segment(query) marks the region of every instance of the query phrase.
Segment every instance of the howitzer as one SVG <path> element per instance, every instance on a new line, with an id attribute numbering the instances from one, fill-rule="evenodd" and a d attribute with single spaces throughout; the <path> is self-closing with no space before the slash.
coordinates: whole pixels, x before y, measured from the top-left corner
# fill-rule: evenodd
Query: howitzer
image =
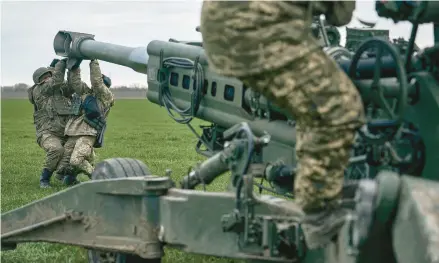
<path id="1" fill-rule="evenodd" d="M 439 119 L 431 117 L 433 112 L 439 113 L 438 38 L 435 45 L 412 56 L 417 26 L 415 23 L 405 60 L 401 59 L 395 48 L 386 41 L 373 38 L 364 42 L 350 60 L 342 57 L 334 58 L 350 77 L 361 93 L 370 122 L 358 132 L 358 140 L 352 154 L 352 163 L 346 174 L 349 180 L 356 165 L 361 162 L 360 172 L 368 178 L 347 183 L 343 191 L 343 205 L 351 209 L 350 217 L 335 241 L 323 249 L 309 250 L 301 232 L 302 211 L 290 200 L 254 193 L 256 178 L 268 178 L 279 189 L 288 191 L 294 181 L 294 120 L 289 114 L 243 85 L 239 80 L 218 75 L 210 70 L 201 43 L 170 42 L 155 40 L 149 43 L 146 49 L 123 47 L 96 41 L 89 35 L 64 31 L 59 32 L 54 42 L 55 52 L 72 60 L 94 58 L 133 68 L 148 75 L 148 100 L 166 108 L 173 119 L 190 126 L 190 120 L 195 117 L 214 123 L 198 139 L 208 147 L 203 153 L 209 158 L 184 177 L 179 189 L 169 176 L 152 176 L 146 165 L 136 160 L 122 158 L 105 160 L 97 166 L 90 181 L 19 208 L 2 214 L 2 248 L 13 248 L 20 242 L 51 242 L 75 245 L 89 249 L 89 262 L 103 262 L 99 251 L 115 252 L 115 262 L 160 262 L 165 245 L 188 252 L 260 262 L 350 263 L 355 262 L 427 263 L 438 262 L 439 211 L 437 205 L 439 187 L 437 169 L 439 158 Z M 227 171 L 231 172 L 228 192 L 213 193 L 194 190 L 198 185 L 209 184 Z M 362 54 L 372 47 L 377 51 L 374 58 L 362 59 Z M 282 169 L 274 169 L 271 163 L 283 159 Z M 181 118 L 177 119 L 172 111 L 179 113 Z"/>

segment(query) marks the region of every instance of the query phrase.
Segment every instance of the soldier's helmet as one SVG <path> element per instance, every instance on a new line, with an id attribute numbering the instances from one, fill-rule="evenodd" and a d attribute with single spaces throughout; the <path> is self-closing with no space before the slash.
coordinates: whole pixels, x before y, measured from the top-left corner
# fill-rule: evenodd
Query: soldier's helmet
<path id="1" fill-rule="evenodd" d="M 103 74 L 102 73 L 102 78 L 105 85 L 109 88 L 110 88 L 112 83 L 110 78 Z"/>
<path id="2" fill-rule="evenodd" d="M 41 83 L 40 78 L 47 73 L 50 73 L 52 76 L 52 71 L 46 67 L 41 67 L 37 69 L 36 69 L 34 73 L 33 74 L 33 80 L 35 84 L 39 84 Z"/>

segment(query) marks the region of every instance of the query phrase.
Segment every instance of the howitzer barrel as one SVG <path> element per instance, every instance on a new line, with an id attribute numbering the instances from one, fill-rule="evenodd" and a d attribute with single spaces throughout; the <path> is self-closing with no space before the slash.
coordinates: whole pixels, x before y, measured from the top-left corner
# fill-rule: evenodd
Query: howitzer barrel
<path id="1" fill-rule="evenodd" d="M 295 128 L 283 117 L 290 117 L 288 113 L 265 99 L 255 96 L 252 91 L 237 79 L 222 76 L 210 70 L 204 49 L 198 45 L 156 40 L 151 41 L 146 47 L 133 48 L 94 40 L 94 35 L 67 31 L 59 31 L 54 40 L 55 53 L 61 56 L 68 57 L 70 67 L 76 60 L 92 58 L 128 67 L 138 72 L 148 75 L 148 90 L 147 97 L 149 101 L 162 106 L 173 105 L 183 112 L 191 105 L 198 110 L 193 112 L 194 117 L 216 124 L 221 127 L 228 128 L 240 122 L 248 122 L 250 126 L 257 136 L 261 136 L 264 132 L 268 132 L 272 137 L 274 142 L 287 146 L 295 146 Z M 363 99 L 369 99 L 370 87 L 375 65 L 374 58 L 360 59 L 357 70 L 359 74 L 354 82 L 362 94 Z M 392 61 L 385 60 L 382 67 L 381 78 L 385 77 L 389 81 L 383 81 L 385 97 L 396 97 L 399 93 L 399 86 L 393 79 L 396 75 Z M 204 95 L 195 104 L 191 94 L 197 83 L 204 81 Z M 167 97 L 163 95 L 165 90 L 162 82 L 159 78 L 163 72 L 168 72 L 165 81 L 170 90 L 169 95 L 173 101 L 165 101 Z M 254 117 L 252 112 L 265 115 L 267 110 L 285 116 L 270 119 L 267 115 Z M 343 70 L 348 73 L 351 61 L 337 61 Z M 195 68 L 203 68 L 203 74 L 195 75 Z M 185 64 L 180 61 L 192 64 L 192 69 Z M 409 94 L 416 90 L 410 89 Z M 165 59 L 169 64 L 165 65 Z"/>
<path id="2" fill-rule="evenodd" d="M 172 57 L 183 58 L 198 62 L 205 69 L 204 76 L 206 83 L 209 83 L 208 94 L 204 96 L 198 111 L 196 117 L 216 124 L 222 127 L 228 128 L 240 122 L 248 122 L 255 135 L 260 136 L 266 131 L 272 136 L 273 140 L 286 145 L 295 145 L 295 133 L 294 128 L 284 121 L 272 121 L 265 119 L 255 119 L 248 113 L 242 109 L 243 103 L 245 104 L 245 92 L 243 92 L 243 85 L 239 80 L 232 78 L 228 78 L 217 74 L 209 69 L 206 55 L 203 48 L 197 46 L 158 40 L 152 40 L 147 47 L 147 51 L 149 56 L 148 69 L 148 91 L 147 96 L 148 100 L 159 105 L 164 105 L 161 100 L 160 91 L 160 82 L 157 77 L 159 68 L 162 68 L 160 57 L 167 58 Z M 177 81 L 176 85 L 172 90 L 173 104 L 181 108 L 187 108 L 191 103 L 190 89 L 186 89 L 182 87 L 183 81 L 182 75 Z M 230 101 L 224 99 L 226 85 L 230 85 L 234 87 L 234 98 Z M 180 75 L 191 74 L 191 70 L 176 68 L 173 73 L 179 73 Z M 213 87 L 213 83 L 216 83 L 216 95 L 212 95 Z"/>
<path id="3" fill-rule="evenodd" d="M 239 122 L 248 122 L 255 134 L 260 137 L 266 130 L 274 140 L 285 145 L 294 146 L 295 142 L 295 129 L 284 120 L 271 120 L 267 118 L 254 118 L 243 108 L 253 108 L 253 104 L 260 108 L 267 109 L 288 116 L 287 112 L 270 103 L 264 98 L 254 98 L 251 89 L 245 89 L 243 83 L 236 79 L 222 76 L 210 70 L 204 49 L 198 46 L 158 40 L 153 40 L 148 44 L 147 49 L 149 58 L 148 65 L 148 91 L 147 96 L 148 100 L 159 105 L 166 105 L 162 100 L 164 96 L 160 96 L 161 84 L 158 78 L 160 69 L 164 67 L 162 59 L 173 58 L 182 58 L 198 62 L 204 69 L 204 82 L 206 91 L 195 117 L 214 123 L 222 127 L 228 128 Z M 182 109 L 188 108 L 191 103 L 191 87 L 194 82 L 190 83 L 192 70 L 183 68 L 173 67 L 167 81 L 172 92 L 173 104 Z M 374 59 L 359 60 L 358 71 L 362 73 L 354 82 L 365 98 L 369 98 L 371 82 L 370 78 L 374 71 L 373 63 Z M 397 73 L 393 70 L 394 64 L 389 61 L 382 69 L 381 76 L 387 77 L 383 84 L 385 97 L 396 97 L 399 93 L 399 87 L 395 77 Z M 233 88 L 234 92 L 233 97 L 228 100 L 225 96 L 227 92 L 226 86 Z M 342 68 L 348 74 L 350 61 L 347 61 Z M 184 84 L 184 74 L 187 79 L 186 88 Z"/>
<path id="4" fill-rule="evenodd" d="M 53 42 L 55 53 L 59 56 L 68 57 L 71 62 L 67 63 L 69 68 L 75 63 L 72 61 L 88 59 L 96 59 L 119 65 L 128 67 L 138 72 L 147 74 L 148 55 L 145 47 L 129 47 L 102 42 L 94 40 L 94 35 L 67 31 L 59 31 L 55 37 Z"/>

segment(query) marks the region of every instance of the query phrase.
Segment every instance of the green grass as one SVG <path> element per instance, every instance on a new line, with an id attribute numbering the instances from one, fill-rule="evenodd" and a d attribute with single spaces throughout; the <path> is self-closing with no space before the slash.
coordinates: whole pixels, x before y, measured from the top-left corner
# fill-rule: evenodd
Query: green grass
<path id="1" fill-rule="evenodd" d="M 178 124 L 168 117 L 166 110 L 144 100 L 117 100 L 109 116 L 109 126 L 106 134 L 104 147 L 96 150 L 99 160 L 115 157 L 127 157 L 139 159 L 147 164 L 153 174 L 164 175 L 167 168 L 172 169 L 173 173 L 172 177 L 177 181 L 187 172 L 188 167 L 205 158 L 197 154 L 194 149 L 196 138 L 186 126 Z M 65 188 L 55 181 L 53 189 L 39 189 L 39 177 L 45 155 L 43 150 L 36 144 L 35 131 L 32 121 L 32 105 L 26 100 L 1 100 L 1 189 L 2 212 L 16 208 L 64 189 Z M 1 262 L 6 263 L 27 263 L 50 262 L 64 263 L 71 262 L 86 262 L 86 252 L 83 248 L 45 243 L 19 244 L 17 249 L 13 251 L 5 251 L 1 253 Z M 188 254 L 172 249 L 166 249 L 166 255 L 163 262 L 176 263 L 207 262 L 239 262 L 224 259 Z M 215 182 L 207 188 L 211 191 L 224 191 L 227 182 L 225 178 Z M 201 122 L 194 121 L 194 126 L 198 126 Z"/>

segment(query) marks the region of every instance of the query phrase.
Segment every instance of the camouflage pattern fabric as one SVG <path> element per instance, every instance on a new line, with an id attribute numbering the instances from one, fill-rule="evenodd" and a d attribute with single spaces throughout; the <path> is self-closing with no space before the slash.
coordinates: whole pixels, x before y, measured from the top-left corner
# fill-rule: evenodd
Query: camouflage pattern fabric
<path id="1" fill-rule="evenodd" d="M 34 105 L 34 122 L 36 129 L 36 137 L 38 145 L 46 152 L 46 158 L 44 168 L 53 173 L 58 168 L 64 152 L 64 144 L 66 140 L 64 133 L 65 126 L 71 114 L 71 104 L 70 97 L 74 91 L 64 80 L 66 65 L 64 61 L 59 61 L 54 68 L 50 68 L 52 77 L 42 82 L 36 84 L 28 90 L 29 98 Z"/>
<path id="2" fill-rule="evenodd" d="M 73 136 L 68 138 L 64 146 L 64 153 L 62 161 L 60 166 L 64 167 L 68 167 L 69 165 L 73 168 L 78 172 L 86 173 L 89 177 L 94 170 L 93 163 L 95 155 L 93 149 L 93 145 L 96 139 L 96 136 Z"/>
<path id="3" fill-rule="evenodd" d="M 297 125 L 297 139 L 296 150 L 298 166 L 294 189 L 296 202 L 306 212 L 321 211 L 329 206 L 336 205 L 341 193 L 344 170 L 347 164 L 356 129 L 363 125 L 365 121 L 363 105 L 359 93 L 346 75 L 339 69 L 338 65 L 321 50 L 316 39 L 312 37 L 311 26 L 313 12 L 311 3 L 322 4 L 318 1 L 304 2 L 250 1 L 245 2 L 225 1 L 205 1 L 202 6 L 201 23 L 200 29 L 202 33 L 204 46 L 210 67 L 220 74 L 238 78 L 251 88 L 261 93 L 282 108 L 288 109 L 295 118 Z M 344 17 L 352 17 L 352 12 Z"/>
<path id="4" fill-rule="evenodd" d="M 90 62 L 90 71 L 91 89 L 85 85 L 85 83 L 81 81 L 80 71 L 70 71 L 71 84 L 76 93 L 84 99 L 89 94 L 96 96 L 99 102 L 99 106 L 102 113 L 105 109 L 114 105 L 114 98 L 112 93 L 109 88 L 104 85 L 102 78 L 102 74 L 98 63 L 95 59 Z M 97 136 L 97 130 L 93 128 L 84 121 L 84 114 L 83 110 L 79 116 L 73 116 L 68 122 L 66 126 L 65 133 L 66 136 L 77 136 L 84 135 Z"/>
<path id="5" fill-rule="evenodd" d="M 104 112 L 104 109 L 111 108 L 114 104 L 114 96 L 113 94 L 108 87 L 106 87 L 103 81 L 102 76 L 102 72 L 101 72 L 99 64 L 97 60 L 92 60 L 90 63 L 90 79 L 93 92 L 94 95 L 100 100 L 101 104 L 101 112 Z"/>
<path id="6" fill-rule="evenodd" d="M 90 176 L 94 168 L 92 164 L 94 159 L 94 153 L 93 146 L 99 132 L 84 121 L 84 112 L 82 109 L 79 116 L 72 116 L 66 125 L 65 134 L 69 138 L 65 146 L 65 152 L 61 162 L 61 167 L 67 167 L 68 164 L 74 168 L 83 172 Z M 90 62 L 90 71 L 91 89 L 86 86 L 84 82 L 81 81 L 80 71 L 70 71 L 70 81 L 76 93 L 84 99 L 88 95 L 94 95 L 98 100 L 98 104 L 101 112 L 109 112 L 105 110 L 114 105 L 114 97 L 112 92 L 103 84 L 102 75 L 97 59 Z"/>
<path id="7" fill-rule="evenodd" d="M 71 137 L 67 137 L 66 141 L 64 145 L 64 150 L 63 155 L 59 163 L 58 168 L 58 173 L 62 175 L 75 175 L 80 173 L 84 173 L 90 175 L 94 168 L 96 157 L 97 156 L 94 148 L 91 148 L 90 154 L 87 147 L 82 147 L 86 149 L 79 149 L 79 146 L 75 149 L 78 139 L 81 138 L 87 137 L 84 143 L 84 139 L 78 143 L 86 144 L 82 146 L 86 146 L 95 141 L 90 138 L 97 138 L 92 136 L 73 136 Z M 75 156 L 73 154 L 75 150 Z M 87 142 L 87 138 L 89 139 Z"/>
<path id="8" fill-rule="evenodd" d="M 69 118 L 71 107 L 71 102 L 69 97 L 73 92 L 71 89 L 72 87 L 64 82 L 65 69 L 66 65 L 64 61 L 60 61 L 55 66 L 55 68 L 52 72 L 52 77 L 43 82 L 32 87 L 31 93 L 35 104 L 36 110 L 34 113 L 34 122 L 36 129 L 36 135 L 38 144 L 40 144 L 41 138 L 44 134 L 49 133 L 59 137 L 63 137 L 66 124 Z"/>
<path id="9" fill-rule="evenodd" d="M 88 135 L 95 136 L 97 133 L 97 131 L 84 122 L 84 115 L 82 110 L 78 116 L 71 116 L 65 128 L 65 136 L 71 136 Z M 70 83 L 75 91 L 75 93 L 83 98 L 88 95 L 93 93 L 91 88 L 85 83 L 81 80 L 80 71 L 78 70 L 76 71 L 69 71 L 69 78 Z"/>
<path id="10" fill-rule="evenodd" d="M 54 171 L 56 170 L 61 159 L 64 153 L 64 148 L 65 138 L 56 136 L 49 133 L 48 133 L 41 135 L 41 142 L 40 146 L 46 153 L 46 158 L 44 168 L 48 169 L 50 171 Z"/>

